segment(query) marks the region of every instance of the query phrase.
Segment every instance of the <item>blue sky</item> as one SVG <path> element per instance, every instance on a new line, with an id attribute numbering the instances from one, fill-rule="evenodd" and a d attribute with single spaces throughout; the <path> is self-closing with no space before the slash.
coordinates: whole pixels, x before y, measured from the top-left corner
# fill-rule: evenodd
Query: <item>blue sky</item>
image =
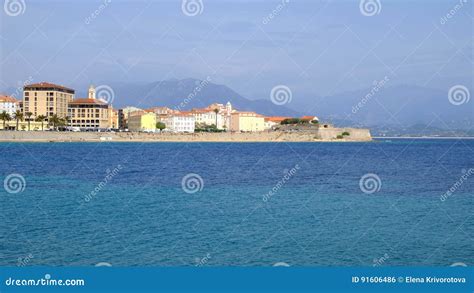
<path id="1" fill-rule="evenodd" d="M 212 75 L 212 82 L 225 84 L 248 98 L 267 98 L 272 87 L 281 84 L 289 86 L 295 95 L 326 95 L 372 87 L 374 81 L 389 76 L 392 85 L 405 84 L 444 89 L 456 84 L 463 84 L 472 89 L 473 49 L 473 11 L 472 0 L 465 3 L 443 24 L 441 18 L 452 11 L 460 1 L 379 1 L 379 13 L 372 16 L 362 15 L 359 1 L 219 1 L 201 0 L 202 12 L 195 16 L 186 16 L 182 9 L 182 1 L 112 1 L 104 6 L 104 1 L 26 1 L 23 13 L 17 16 L 9 16 L 2 10 L 0 31 L 1 49 L 1 64 L 0 89 L 11 88 L 30 78 L 34 81 L 49 81 L 75 87 L 83 87 L 90 83 L 117 82 L 149 82 L 171 78 L 205 78 Z M 268 21 L 270 13 L 274 17 Z"/>

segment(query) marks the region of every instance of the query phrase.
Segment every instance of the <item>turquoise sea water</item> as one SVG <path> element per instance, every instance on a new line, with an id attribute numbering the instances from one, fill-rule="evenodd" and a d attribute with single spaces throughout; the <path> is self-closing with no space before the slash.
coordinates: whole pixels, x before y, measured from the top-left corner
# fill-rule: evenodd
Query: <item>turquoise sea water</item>
<path id="1" fill-rule="evenodd" d="M 231 266 L 271 266 L 278 262 L 294 266 L 396 266 L 401 265 L 448 266 L 454 263 L 474 264 L 474 175 L 469 170 L 474 167 L 474 140 L 401 140 L 393 139 L 364 143 L 0 143 L 0 175 L 5 184 L 15 174 L 21 175 L 20 186 L 7 184 L 0 189 L 0 265 L 19 265 L 92 266 L 98 263 L 108 263 L 114 266 L 178 266 L 182 265 Z M 366 186 L 361 188 L 360 183 L 362 177 L 369 178 Z M 455 192 L 440 200 L 450 188 Z"/>

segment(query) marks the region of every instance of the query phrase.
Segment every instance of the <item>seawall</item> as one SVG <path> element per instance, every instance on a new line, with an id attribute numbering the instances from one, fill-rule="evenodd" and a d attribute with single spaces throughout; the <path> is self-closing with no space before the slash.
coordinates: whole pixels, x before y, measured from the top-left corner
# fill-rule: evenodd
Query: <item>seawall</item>
<path id="1" fill-rule="evenodd" d="M 306 142 L 329 141 L 370 141 L 371 137 L 368 129 L 341 128 L 334 128 L 330 129 L 324 129 L 314 132 L 284 132 L 276 131 L 252 133 L 196 133 L 192 134 L 152 133 L 120 132 L 114 133 L 80 132 L 30 131 L 0 131 L 0 141 L 4 141 L 13 142 L 17 141 L 30 142 L 93 142 L 97 141 L 142 142 L 166 141 L 173 142 Z M 335 138 L 344 131 L 351 133 L 342 139 Z"/>

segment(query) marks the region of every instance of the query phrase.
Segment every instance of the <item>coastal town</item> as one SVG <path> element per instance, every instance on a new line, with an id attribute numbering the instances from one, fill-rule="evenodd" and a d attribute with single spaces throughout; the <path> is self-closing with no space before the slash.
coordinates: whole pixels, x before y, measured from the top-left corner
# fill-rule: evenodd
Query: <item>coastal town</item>
<path id="1" fill-rule="evenodd" d="M 288 134 L 296 132 L 306 134 L 305 138 L 300 138 L 296 140 L 330 139 L 345 140 L 349 139 L 367 140 L 371 135 L 353 136 L 355 130 L 338 129 L 329 124 L 320 123 L 318 117 L 314 116 L 291 117 L 267 116 L 254 112 L 235 109 L 229 101 L 225 104 L 215 103 L 203 108 L 194 108 L 189 110 L 173 109 L 164 105 L 143 109 L 132 106 L 116 109 L 107 101 L 107 97 L 98 96 L 93 85 L 89 87 L 87 97 L 76 97 L 74 89 L 48 82 L 42 82 L 24 85 L 22 100 L 8 95 L 0 95 L 0 130 L 35 132 L 54 131 L 112 133 L 182 134 L 209 133 L 229 133 L 233 134 L 246 133 L 269 133 Z M 326 135 L 321 135 L 321 129 L 325 130 Z"/>

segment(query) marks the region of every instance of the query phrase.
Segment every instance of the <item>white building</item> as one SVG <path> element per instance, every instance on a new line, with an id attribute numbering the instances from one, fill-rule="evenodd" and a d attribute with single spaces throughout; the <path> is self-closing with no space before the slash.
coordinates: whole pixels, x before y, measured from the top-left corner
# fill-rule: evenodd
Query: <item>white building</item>
<path id="1" fill-rule="evenodd" d="M 215 110 L 207 109 L 194 109 L 189 112 L 195 117 L 195 123 L 198 125 L 202 126 L 206 125 L 208 126 L 215 125 L 219 129 L 223 129 L 225 124 L 225 118 L 223 114 L 218 112 L 216 114 Z"/>
<path id="2" fill-rule="evenodd" d="M 181 132 L 194 133 L 195 127 L 195 118 L 192 114 L 188 113 L 180 113 L 178 114 L 173 114 L 163 117 L 160 118 L 161 122 L 165 123 L 166 128 L 168 131 L 177 132 Z"/>
<path id="3" fill-rule="evenodd" d="M 231 103 L 227 101 L 226 105 L 221 104 L 217 103 L 214 103 L 203 109 L 195 109 L 203 113 L 195 115 L 196 119 L 196 123 L 201 123 L 203 122 L 209 125 L 216 124 L 216 115 L 215 110 L 218 109 L 217 118 L 217 125 L 216 125 L 218 129 L 224 129 L 229 130 L 231 125 L 231 114 L 236 112 L 232 107 Z"/>
<path id="4" fill-rule="evenodd" d="M 18 106 L 18 103 L 16 99 L 10 96 L 2 95 L 0 95 L 0 112 L 1 114 L 4 110 L 7 113 L 11 116 L 18 110 L 20 110 Z"/>

